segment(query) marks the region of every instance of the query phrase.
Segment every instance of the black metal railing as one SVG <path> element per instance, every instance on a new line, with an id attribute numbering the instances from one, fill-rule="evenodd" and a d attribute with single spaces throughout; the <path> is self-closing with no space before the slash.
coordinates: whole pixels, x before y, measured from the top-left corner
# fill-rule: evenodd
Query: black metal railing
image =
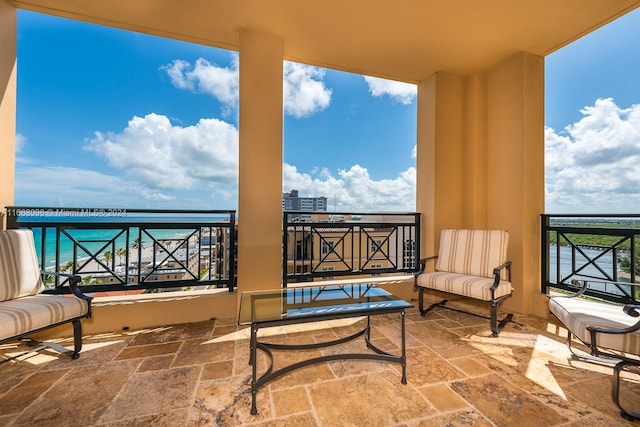
<path id="1" fill-rule="evenodd" d="M 369 275 L 374 276 L 392 273 L 414 273 L 418 267 L 420 240 L 420 213 L 374 213 L 283 211 L 283 286 L 287 287 L 287 282 L 301 282 L 319 279 L 329 279 L 339 276 Z"/>
<path id="2" fill-rule="evenodd" d="M 134 290 L 150 292 L 164 290 L 220 288 L 225 287 L 233 291 L 236 284 L 236 213 L 231 210 L 161 210 L 82 208 L 61 208 L 13 206 L 5 208 L 8 229 L 27 228 L 33 230 L 40 266 L 44 270 L 64 271 L 82 276 L 81 288 L 85 293 Z M 47 293 L 65 293 L 68 287 L 66 281 L 58 278 L 53 282 L 45 284 Z"/>
<path id="3" fill-rule="evenodd" d="M 542 292 L 548 292 L 549 287 L 573 292 L 577 289 L 570 283 L 574 279 L 590 279 L 595 282 L 586 293 L 593 297 L 621 303 L 635 303 L 640 301 L 640 286 L 637 282 L 636 277 L 640 264 L 637 238 L 640 233 L 640 215 L 633 214 L 619 215 L 556 215 L 542 214 L 541 218 L 542 242 Z"/>

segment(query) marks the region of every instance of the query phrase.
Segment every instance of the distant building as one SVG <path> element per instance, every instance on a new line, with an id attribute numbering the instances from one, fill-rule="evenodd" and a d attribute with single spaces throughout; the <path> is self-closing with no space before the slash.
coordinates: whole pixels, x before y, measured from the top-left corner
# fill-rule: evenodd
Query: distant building
<path id="1" fill-rule="evenodd" d="M 319 211 L 327 211 L 327 197 L 299 197 L 298 190 L 293 189 L 288 193 L 283 193 L 282 200 L 282 206 L 283 210 Z"/>

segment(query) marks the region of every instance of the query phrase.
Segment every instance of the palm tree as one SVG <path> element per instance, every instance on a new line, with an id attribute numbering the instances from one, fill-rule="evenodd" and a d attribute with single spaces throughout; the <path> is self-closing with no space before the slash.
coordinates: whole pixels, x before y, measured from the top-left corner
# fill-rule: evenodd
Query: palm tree
<path id="1" fill-rule="evenodd" d="M 73 260 L 69 260 L 71 261 L 68 261 L 63 265 L 61 267 L 62 272 L 72 272 L 74 265 L 74 264 Z"/>
<path id="2" fill-rule="evenodd" d="M 110 263 L 112 259 L 112 252 L 110 251 L 106 251 L 104 254 L 104 258 L 107 263 Z"/>
<path id="3" fill-rule="evenodd" d="M 141 247 L 141 240 L 140 238 L 136 238 L 133 243 L 131 248 L 138 249 Z"/>
<path id="4" fill-rule="evenodd" d="M 98 283 L 97 279 L 96 279 L 91 275 L 86 275 L 82 277 L 82 279 L 81 284 L 85 285 L 94 284 Z"/>
<path id="5" fill-rule="evenodd" d="M 48 288 L 53 288 L 55 284 L 55 276 L 50 274 L 46 274 L 44 277 L 44 282 L 45 288 L 50 289 Z"/>
<path id="6" fill-rule="evenodd" d="M 127 249 L 125 248 L 118 248 L 116 252 L 118 257 L 120 257 L 120 264 L 122 264 L 123 260 L 124 256 L 125 258 L 127 254 Z"/>

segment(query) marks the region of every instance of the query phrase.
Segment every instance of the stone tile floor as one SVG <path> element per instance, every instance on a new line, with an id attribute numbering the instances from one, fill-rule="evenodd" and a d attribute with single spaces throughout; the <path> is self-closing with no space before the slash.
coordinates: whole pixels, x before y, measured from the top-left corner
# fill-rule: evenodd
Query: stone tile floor
<path id="1" fill-rule="evenodd" d="M 47 351 L 20 357 L 0 365 L 0 426 L 326 426 L 450 426 L 467 425 L 490 426 L 607 426 L 635 424 L 621 418 L 610 396 L 611 367 L 571 360 L 565 342 L 566 331 L 552 321 L 518 314 L 496 339 L 490 336 L 487 320 L 442 308 L 421 317 L 415 308 L 406 313 L 407 385 L 400 384 L 400 365 L 376 361 L 351 360 L 322 363 L 291 372 L 258 391 L 258 415 L 250 416 L 249 330 L 230 319 L 86 336 L 80 359 L 76 360 Z M 317 342 L 345 335 L 363 327 L 364 319 L 353 319 L 262 330 L 274 342 Z M 399 352 L 399 315 L 373 317 L 372 341 L 385 350 Z M 628 375 L 624 389 L 626 402 L 640 409 L 640 373 Z M 276 367 L 319 354 L 320 350 L 294 352 L 275 352 Z M 0 345 L 0 360 L 21 354 L 26 348 L 17 344 Z M 343 344 L 340 351 L 365 351 L 363 338 Z M 262 372 L 266 366 L 266 357 L 260 356 L 258 367 Z M 60 342 L 71 347 L 71 339 Z M 336 351 L 334 346 L 321 351 Z"/>

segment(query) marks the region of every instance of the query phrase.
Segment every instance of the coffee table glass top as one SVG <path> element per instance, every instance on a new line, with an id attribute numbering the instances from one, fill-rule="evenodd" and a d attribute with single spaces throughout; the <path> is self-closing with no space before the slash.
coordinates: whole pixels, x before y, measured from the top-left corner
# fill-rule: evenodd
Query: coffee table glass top
<path id="1" fill-rule="evenodd" d="M 395 311 L 412 307 L 410 303 L 373 284 L 357 283 L 356 284 L 324 285 L 319 285 L 283 288 L 274 290 L 250 291 L 241 293 L 240 311 L 238 323 L 242 325 L 246 324 L 300 318 L 315 318 L 328 317 L 343 314 L 347 316 L 367 315 L 373 311 L 382 311 L 386 310 Z"/>

